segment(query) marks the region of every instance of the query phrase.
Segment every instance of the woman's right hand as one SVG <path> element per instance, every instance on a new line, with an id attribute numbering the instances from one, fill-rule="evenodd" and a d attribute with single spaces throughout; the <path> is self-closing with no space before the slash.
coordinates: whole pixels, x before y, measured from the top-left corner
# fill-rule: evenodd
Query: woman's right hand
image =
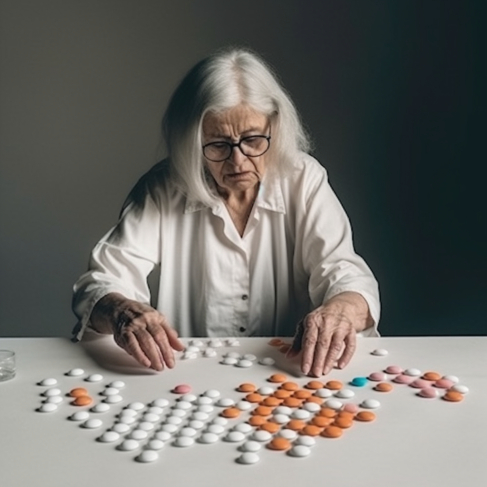
<path id="1" fill-rule="evenodd" d="M 184 350 L 184 345 L 178 338 L 177 332 L 170 326 L 166 318 L 155 309 L 148 305 L 137 301 L 128 299 L 117 293 L 110 293 L 99 300 L 93 309 L 90 320 L 93 329 L 101 333 L 113 333 L 115 342 L 141 364 L 158 371 L 162 371 L 165 367 L 173 368 L 175 364 L 174 350 L 180 351 Z"/>

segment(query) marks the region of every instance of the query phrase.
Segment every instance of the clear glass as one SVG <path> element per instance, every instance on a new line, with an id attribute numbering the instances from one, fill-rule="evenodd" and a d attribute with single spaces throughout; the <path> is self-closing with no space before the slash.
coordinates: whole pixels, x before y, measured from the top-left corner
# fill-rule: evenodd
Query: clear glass
<path id="1" fill-rule="evenodd" d="M 0 350 L 0 382 L 6 381 L 15 377 L 16 370 L 15 357 L 15 352 L 7 350 Z"/>
<path id="2" fill-rule="evenodd" d="M 245 156 L 252 157 L 257 157 L 264 154 L 270 148 L 270 136 L 260 135 L 255 135 L 242 138 L 238 143 L 232 143 L 224 141 L 211 142 L 203 146 L 203 152 L 205 157 L 209 160 L 215 162 L 222 162 L 230 157 L 234 148 L 238 147 Z"/>

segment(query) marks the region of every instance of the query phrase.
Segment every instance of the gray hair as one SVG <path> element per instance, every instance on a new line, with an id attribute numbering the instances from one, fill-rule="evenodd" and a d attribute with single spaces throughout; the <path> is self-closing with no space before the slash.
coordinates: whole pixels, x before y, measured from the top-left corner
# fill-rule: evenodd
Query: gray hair
<path id="1" fill-rule="evenodd" d="M 272 140 L 268 164 L 269 168 L 285 173 L 293 167 L 293 162 L 300 151 L 309 152 L 311 144 L 302 124 L 296 108 L 270 67 L 257 55 L 249 50 L 233 48 L 219 51 L 196 64 L 184 78 L 175 91 L 169 103 L 163 119 L 163 134 L 168 152 L 170 177 L 180 190 L 189 197 L 209 205 L 214 204 L 216 194 L 211 190 L 202 152 L 202 124 L 205 114 L 209 112 L 220 112 L 245 103 L 255 110 L 269 117 L 272 122 Z"/>

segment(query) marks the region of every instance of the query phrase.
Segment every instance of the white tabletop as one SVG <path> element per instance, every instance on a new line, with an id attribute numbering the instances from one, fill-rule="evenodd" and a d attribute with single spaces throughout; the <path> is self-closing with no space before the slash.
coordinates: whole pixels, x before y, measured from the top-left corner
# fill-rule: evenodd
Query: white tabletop
<path id="1" fill-rule="evenodd" d="M 134 460 L 140 450 L 129 452 L 117 451 L 117 443 L 100 443 L 96 439 L 113 424 L 116 414 L 131 401 L 140 401 L 146 404 L 157 398 L 168 398 L 173 405 L 177 396 L 171 392 L 174 386 L 185 383 L 190 385 L 197 396 L 209 389 L 218 389 L 223 396 L 237 400 L 243 397 L 235 388 L 243 382 L 252 382 L 259 386 L 268 385 L 267 378 L 277 371 L 286 373 L 290 379 L 303 387 L 310 379 L 299 374 L 297 364 L 289 362 L 267 339 L 240 339 L 240 346 L 215 348 L 219 357 L 179 360 L 175 369 L 159 373 L 143 370 L 113 344 L 111 337 L 103 337 L 77 345 L 60 338 L 0 339 L 0 349 L 13 349 L 17 356 L 17 377 L 0 385 L 0 483 L 1 487 L 38 486 L 71 486 L 194 485 L 203 486 L 294 485 L 311 484 L 342 486 L 439 486 L 446 487 L 466 484 L 472 487 L 487 485 L 487 337 L 431 338 L 361 338 L 352 363 L 345 370 L 335 370 L 321 381 L 336 379 L 346 384 L 353 378 L 381 370 L 390 365 L 456 375 L 471 390 L 460 403 L 451 403 L 441 399 L 422 399 L 410 386 L 396 385 L 391 393 L 374 392 L 372 382 L 361 388 L 345 385 L 356 393 L 355 397 L 344 402 L 358 402 L 367 398 L 378 399 L 382 405 L 375 412 L 377 419 L 371 423 L 356 423 L 338 439 L 317 438 L 307 458 L 294 458 L 284 453 L 262 448 L 259 462 L 253 465 L 242 465 L 237 462 L 239 444 L 222 441 L 210 445 L 196 444 L 187 448 L 176 447 L 169 442 L 160 451 L 158 460 L 147 465 Z M 124 380 L 123 402 L 112 406 L 108 412 L 90 414 L 103 420 L 103 426 L 95 430 L 84 429 L 77 423 L 67 419 L 76 409 L 65 396 L 58 410 L 52 413 L 35 412 L 42 400 L 41 394 L 46 388 L 36 384 L 47 377 L 56 378 L 64 395 L 75 386 L 86 387 L 97 402 L 101 401 L 100 393 L 108 382 L 118 379 Z M 249 368 L 239 368 L 220 364 L 221 355 L 230 351 L 277 359 L 274 367 L 256 364 Z M 65 372 L 76 367 L 84 368 L 86 374 L 80 378 L 66 377 Z M 91 373 L 102 373 L 103 382 L 89 383 L 82 378 Z M 377 348 L 387 349 L 390 355 L 383 357 L 372 356 L 370 352 Z M 231 426 L 246 420 L 248 412 L 230 422 Z M 216 407 L 213 416 L 222 409 Z"/>

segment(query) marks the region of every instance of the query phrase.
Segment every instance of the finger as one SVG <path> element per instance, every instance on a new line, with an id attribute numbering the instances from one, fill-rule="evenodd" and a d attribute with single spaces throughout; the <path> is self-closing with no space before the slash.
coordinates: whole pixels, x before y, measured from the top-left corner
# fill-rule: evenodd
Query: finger
<path id="1" fill-rule="evenodd" d="M 161 359 L 169 368 L 173 368 L 175 364 L 173 349 L 170 343 L 168 335 L 168 330 L 163 326 L 157 324 L 148 328 L 149 334 L 150 332 L 156 344 L 161 355 Z"/>
<path id="2" fill-rule="evenodd" d="M 294 336 L 292 344 L 285 357 L 292 358 L 298 355 L 301 350 L 304 330 L 303 320 L 301 320 L 298 324 L 296 330 L 295 336 Z"/>
<path id="3" fill-rule="evenodd" d="M 318 337 L 318 328 L 314 320 L 308 316 L 305 318 L 303 335 L 302 342 L 302 349 L 303 353 L 301 363 L 301 369 L 303 373 L 307 375 L 310 371 L 312 364 Z"/>
<path id="4" fill-rule="evenodd" d="M 184 343 L 179 340 L 178 334 L 176 330 L 168 325 L 166 327 L 165 325 L 166 332 L 170 345 L 174 350 L 178 351 L 182 351 L 186 348 L 185 347 Z"/>
<path id="5" fill-rule="evenodd" d="M 324 326 L 320 329 L 314 353 L 313 362 L 311 369 L 311 373 L 316 377 L 320 377 L 323 373 L 325 362 L 328 356 L 329 351 L 330 343 L 332 339 L 331 334 L 328 327 Z"/>
<path id="6" fill-rule="evenodd" d="M 116 340 L 117 344 L 138 361 L 138 362 L 146 367 L 151 367 L 151 362 L 145 354 L 140 347 L 138 342 L 132 332 L 128 332 L 121 335 L 117 335 Z"/>
<path id="7" fill-rule="evenodd" d="M 343 347 L 344 339 L 345 338 L 343 332 L 338 329 L 333 335 L 331 341 L 327 350 L 326 358 L 322 372 L 325 375 L 329 373 L 333 368 L 342 351 Z"/>
<path id="8" fill-rule="evenodd" d="M 356 350 L 356 333 L 353 328 L 350 333 L 345 337 L 344 341 L 345 347 L 341 356 L 338 361 L 338 368 L 342 369 L 349 363 Z"/>
<path id="9" fill-rule="evenodd" d="M 134 332 L 134 334 L 142 351 L 150 361 L 151 363 L 150 367 L 155 370 L 159 371 L 163 370 L 164 366 L 163 361 L 161 358 L 161 354 L 151 334 L 145 329 L 141 329 Z"/>

